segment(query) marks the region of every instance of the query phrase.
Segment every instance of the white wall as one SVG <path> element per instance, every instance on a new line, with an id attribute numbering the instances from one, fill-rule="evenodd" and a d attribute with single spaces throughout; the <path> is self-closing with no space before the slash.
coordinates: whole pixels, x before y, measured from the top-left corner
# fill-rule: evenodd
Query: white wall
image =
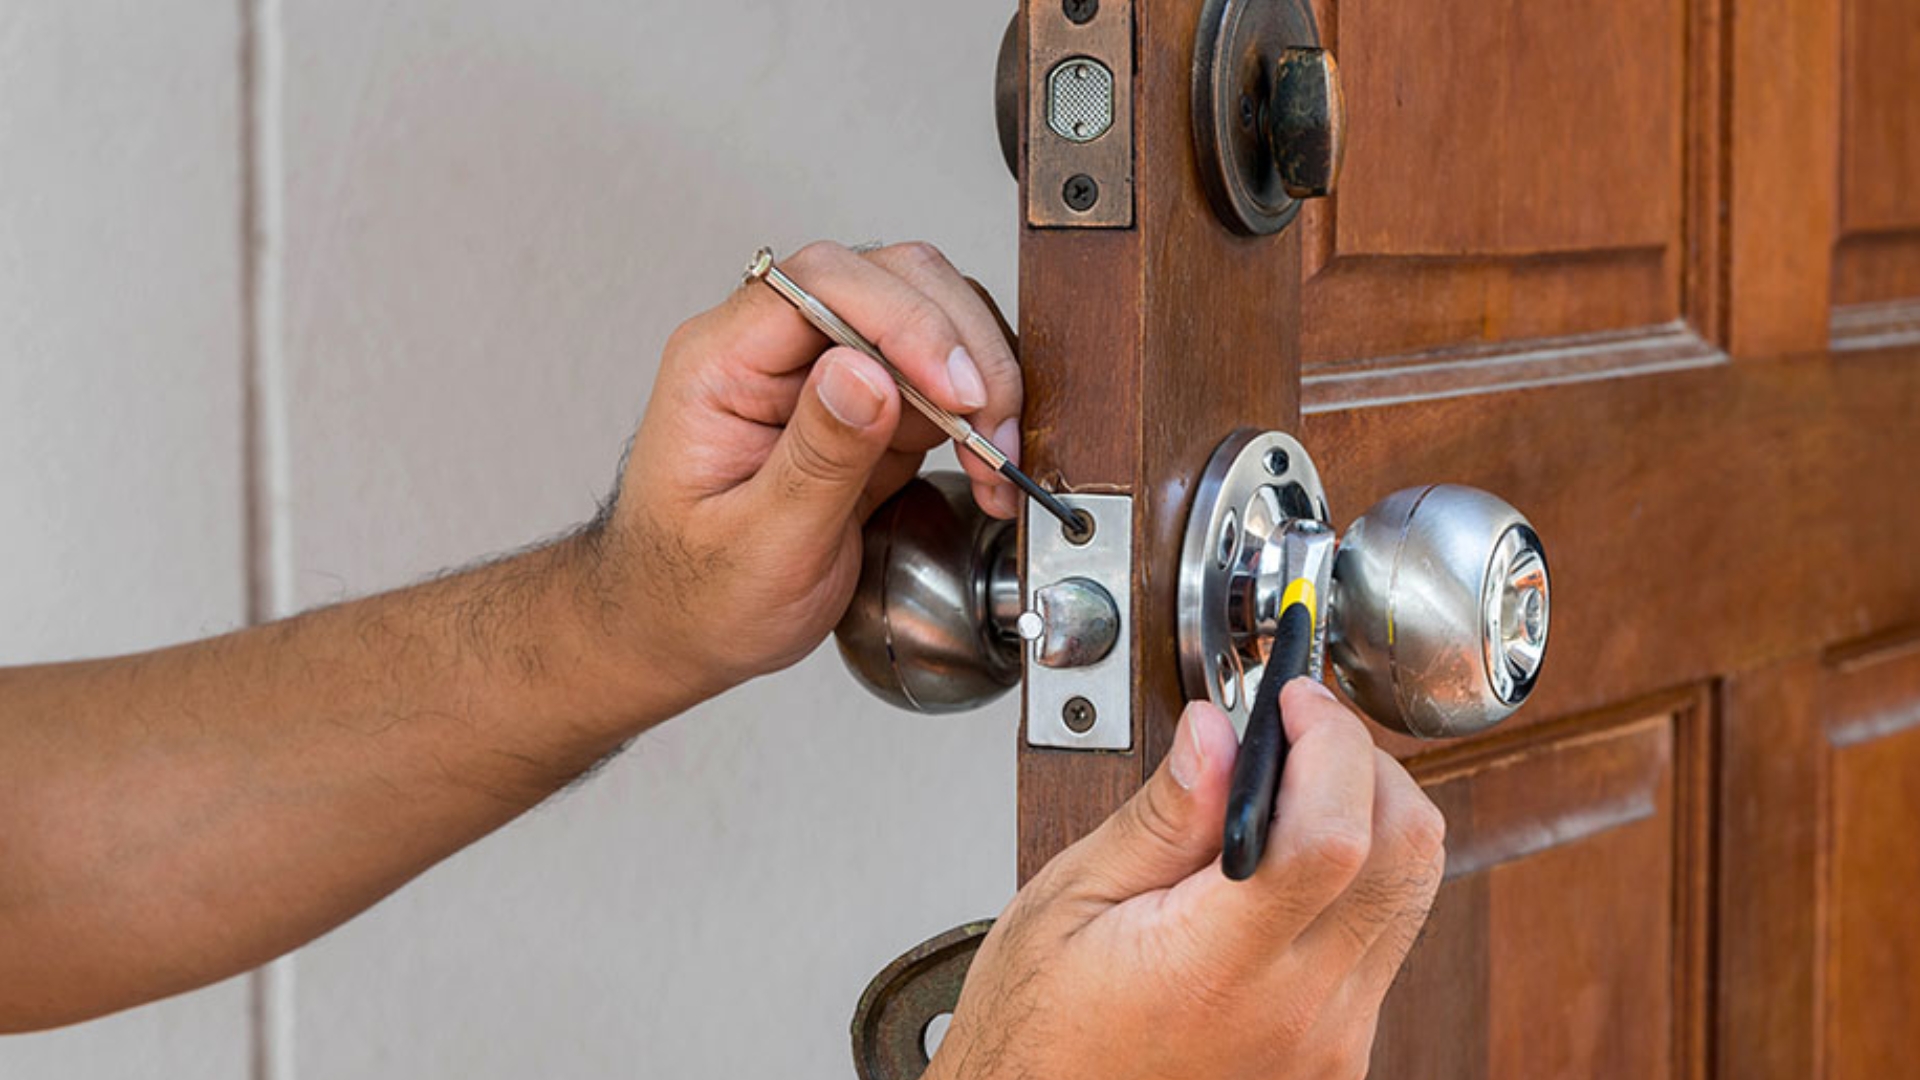
<path id="1" fill-rule="evenodd" d="M 232 0 L 159 6 L 98 0 L 11 0 L 0 11 L 0 501 L 0 658 L 9 661 L 149 644 L 233 625 L 244 611 L 247 496 L 241 456 L 246 379 L 258 380 L 260 559 L 282 606 L 304 606 L 391 585 L 572 525 L 605 489 L 673 325 L 725 295 L 754 247 L 792 248 L 808 238 L 933 240 L 1012 305 L 1016 206 L 991 127 L 991 61 L 1012 5 L 895 0 Z M 230 986 L 60 1034 L 0 1041 L 0 1077 L 238 1076 L 249 1072 L 265 1079 L 851 1075 L 845 1024 L 865 979 L 900 950 L 955 923 L 995 912 L 1013 891 L 1014 706 L 936 721 L 887 710 L 853 688 L 829 648 L 791 673 L 747 687 L 655 732 L 596 780 L 449 862 L 292 960 L 252 1017 L 244 987 Z M 267 236 L 258 296 L 243 290 L 240 229 L 250 205 Z M 257 110 L 259 200 L 243 199 L 247 102 Z M 265 77 L 242 77 L 248 11 Z M 259 350 L 243 350 L 249 315 L 265 318 Z"/>

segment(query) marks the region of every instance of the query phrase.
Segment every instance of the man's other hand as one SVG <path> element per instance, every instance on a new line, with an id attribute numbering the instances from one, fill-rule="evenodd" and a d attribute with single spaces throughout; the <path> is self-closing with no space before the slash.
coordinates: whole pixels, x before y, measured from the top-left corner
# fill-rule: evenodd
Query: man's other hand
<path id="1" fill-rule="evenodd" d="M 1291 741 L 1270 841 L 1256 874 L 1245 883 L 1227 880 L 1217 859 L 1236 738 L 1224 713 L 1207 704 L 1188 706 L 1166 761 L 1137 795 L 1094 833 L 1050 862 L 1015 898 L 983 944 L 929 1075 L 930 1080 L 1097 1077 L 1107 1080 L 1278 1080 L 1364 1076 L 1381 1003 L 1424 920 L 1442 876 L 1444 821 L 1396 760 L 1375 748 L 1363 724 L 1316 683 L 1296 679 L 1283 692 L 1283 712 Z"/>

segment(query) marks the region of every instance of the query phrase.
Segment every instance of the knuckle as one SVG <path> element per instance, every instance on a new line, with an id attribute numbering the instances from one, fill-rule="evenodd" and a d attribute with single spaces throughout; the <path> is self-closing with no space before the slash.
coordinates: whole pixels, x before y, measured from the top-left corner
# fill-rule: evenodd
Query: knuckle
<path id="1" fill-rule="evenodd" d="M 903 311 L 898 319 L 896 331 L 897 338 L 909 349 L 922 348 L 944 361 L 946 351 L 957 342 L 957 335 L 946 315 L 930 300 L 921 299 L 914 302 Z"/>
<path id="2" fill-rule="evenodd" d="M 935 245 L 924 241 L 909 241 L 888 247 L 881 252 L 887 257 L 886 261 L 906 269 L 929 273 L 942 273 L 955 272 L 951 262 Z"/>
<path id="3" fill-rule="evenodd" d="M 816 240 L 804 245 L 786 260 L 790 268 L 804 268 L 816 266 L 845 258 L 850 253 L 846 247 L 836 242 L 828 240 Z"/>
<path id="4" fill-rule="evenodd" d="M 1415 866 L 1423 867 L 1433 862 L 1436 857 L 1444 858 L 1446 827 L 1444 815 L 1428 800 L 1423 798 L 1400 811 L 1395 827 L 1400 837 L 1407 862 Z"/>
<path id="5" fill-rule="evenodd" d="M 833 484 L 846 480 L 854 470 L 850 464 L 837 458 L 818 445 L 817 440 L 798 429 L 791 429 L 792 437 L 787 440 L 789 467 L 785 496 L 798 496 L 813 484 Z"/>
<path id="6" fill-rule="evenodd" d="M 1370 829 L 1340 820 L 1330 820 L 1317 826 L 1303 836 L 1295 856 L 1304 869 L 1312 873 L 1346 882 L 1357 876 L 1369 857 L 1372 844 Z"/>
<path id="7" fill-rule="evenodd" d="M 1131 817 L 1137 832 L 1147 839 L 1169 847 L 1180 846 L 1184 833 L 1180 821 L 1173 808 L 1166 805 L 1167 797 L 1158 785 L 1150 785 L 1132 804 Z"/>
<path id="8" fill-rule="evenodd" d="M 669 336 L 663 350 L 662 359 L 663 366 L 677 366 L 696 363 L 705 350 L 706 324 L 711 314 L 700 314 L 681 322 Z"/>

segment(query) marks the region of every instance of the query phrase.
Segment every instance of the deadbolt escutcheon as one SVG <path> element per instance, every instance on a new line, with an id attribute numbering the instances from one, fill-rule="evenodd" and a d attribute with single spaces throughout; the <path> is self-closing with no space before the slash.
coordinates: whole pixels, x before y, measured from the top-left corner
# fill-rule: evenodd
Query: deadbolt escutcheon
<path id="1" fill-rule="evenodd" d="M 1235 232 L 1254 236 L 1279 232 L 1295 219 L 1302 200 L 1332 193 L 1344 154 L 1346 119 L 1337 66 L 1331 53 L 1323 49 L 1308 0 L 1208 0 L 1200 15 L 1192 77 L 1194 143 L 1203 184 L 1221 221 Z"/>

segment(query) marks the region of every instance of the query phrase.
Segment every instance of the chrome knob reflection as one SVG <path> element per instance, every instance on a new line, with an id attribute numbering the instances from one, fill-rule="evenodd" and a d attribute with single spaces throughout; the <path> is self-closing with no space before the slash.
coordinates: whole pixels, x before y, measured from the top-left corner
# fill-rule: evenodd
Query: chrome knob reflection
<path id="1" fill-rule="evenodd" d="M 1434 485 L 1400 491 L 1373 507 L 1349 528 L 1336 555 L 1328 650 L 1344 691 L 1379 722 L 1422 738 L 1448 738 L 1476 733 L 1505 719 L 1531 694 L 1542 666 L 1550 618 L 1550 578 L 1540 537 L 1516 509 L 1484 491 L 1453 485 Z"/>
<path id="2" fill-rule="evenodd" d="M 977 509 L 963 473 L 934 473 L 912 480 L 876 511 L 864 528 L 861 576 L 850 604 L 835 631 L 838 647 L 850 671 L 875 694 L 900 707 L 928 713 L 948 713 L 982 706 L 1018 683 L 1021 672 L 1021 644 L 1014 628 L 1021 613 L 1014 522 L 992 519 Z"/>

